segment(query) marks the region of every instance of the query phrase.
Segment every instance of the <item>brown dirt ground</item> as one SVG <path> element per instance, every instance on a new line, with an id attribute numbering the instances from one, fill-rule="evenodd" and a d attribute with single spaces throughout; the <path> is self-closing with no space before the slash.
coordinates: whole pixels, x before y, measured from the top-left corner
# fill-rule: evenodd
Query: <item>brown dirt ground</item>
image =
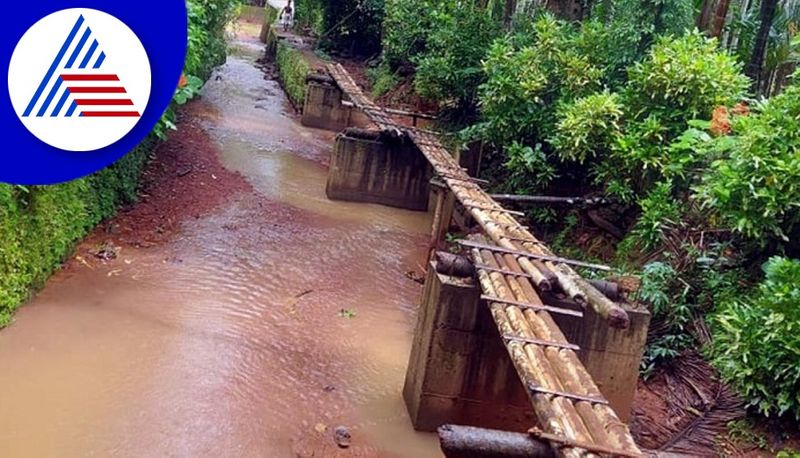
<path id="1" fill-rule="evenodd" d="M 251 187 L 242 176 L 225 168 L 220 162 L 215 144 L 192 117 L 190 104 L 181 112 L 178 130 L 170 133 L 169 138 L 157 147 L 142 174 L 138 201 L 121 209 L 117 216 L 103 223 L 91 233 L 86 242 L 98 242 L 109 238 L 121 243 L 138 247 L 147 247 L 162 243 L 170 238 L 183 221 L 205 215 L 237 194 L 252 191 Z"/>

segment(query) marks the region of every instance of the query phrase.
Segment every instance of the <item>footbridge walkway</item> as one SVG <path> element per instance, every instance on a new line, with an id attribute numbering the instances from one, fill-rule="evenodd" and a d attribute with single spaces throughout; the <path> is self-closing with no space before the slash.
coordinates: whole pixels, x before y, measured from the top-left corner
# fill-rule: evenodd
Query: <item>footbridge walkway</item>
<path id="1" fill-rule="evenodd" d="M 375 135 L 361 135 L 374 143 L 389 137 L 408 156 L 410 151 L 422 155 L 429 165 L 427 174 L 414 180 L 410 166 L 387 179 L 366 178 L 363 169 L 380 167 L 368 153 L 359 163 L 359 186 L 383 192 L 397 182 L 407 195 L 419 194 L 424 201 L 417 210 L 434 201 L 434 234 L 442 238 L 447 231 L 456 205 L 477 224 L 476 233 L 458 242 L 471 257 L 470 272 L 475 273 L 476 304 L 486 304 L 496 331 L 492 335 L 503 344 L 534 413 L 536 425 L 526 432 L 536 442 L 546 444 L 556 456 L 642 456 L 627 426 L 614 409 L 628 409 L 621 416 L 628 418 L 632 392 L 649 316 L 607 296 L 590 281 L 581 277 L 573 267 L 605 270 L 609 267 L 558 257 L 514 217 L 521 213 L 503 208 L 465 170 L 435 131 L 403 124 L 402 113 L 381 108 L 362 92 L 348 72 L 340 64 L 327 64 L 327 75 L 314 75 L 309 81 L 304 118 L 311 125 L 323 123 L 334 129 L 358 126 Z M 421 310 L 404 393 L 416 427 L 427 430 L 436 425 L 419 417 L 426 411 L 438 421 L 452 420 L 445 411 L 456 402 L 437 394 L 435 386 L 453 382 L 429 380 L 434 372 L 445 370 L 443 378 L 457 378 L 465 352 L 437 359 L 436 353 L 446 352 L 450 328 L 458 330 L 464 314 L 477 313 L 463 308 L 463 301 L 443 298 L 448 283 L 429 271 L 423 300 L 449 304 L 433 305 L 430 312 Z M 333 158 L 331 174 L 344 167 L 352 175 L 352 159 Z M 437 199 L 421 196 L 431 182 L 440 184 L 441 191 Z M 392 167 L 403 161 L 399 153 L 386 161 Z M 329 195 L 336 197 L 336 179 L 329 179 Z M 613 393 L 616 402 L 610 402 L 603 392 Z"/>

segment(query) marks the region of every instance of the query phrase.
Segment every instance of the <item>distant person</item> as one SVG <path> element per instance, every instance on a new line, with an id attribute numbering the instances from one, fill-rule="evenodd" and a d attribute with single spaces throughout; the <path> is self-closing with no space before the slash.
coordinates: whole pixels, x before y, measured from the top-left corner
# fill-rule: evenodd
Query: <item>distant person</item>
<path id="1" fill-rule="evenodd" d="M 286 7 L 282 10 L 282 19 L 283 27 L 284 31 L 288 31 L 291 28 L 293 20 L 293 10 L 291 4 L 291 0 L 289 0 Z"/>

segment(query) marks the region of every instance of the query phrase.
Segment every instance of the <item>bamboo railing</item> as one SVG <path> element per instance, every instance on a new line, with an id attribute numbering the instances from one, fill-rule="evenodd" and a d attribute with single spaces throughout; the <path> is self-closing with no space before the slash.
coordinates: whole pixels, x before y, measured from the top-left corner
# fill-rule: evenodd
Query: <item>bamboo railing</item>
<path id="1" fill-rule="evenodd" d="M 620 305 L 610 300 L 575 272 L 570 264 L 580 264 L 558 257 L 513 217 L 516 213 L 504 209 L 467 174 L 440 141 L 438 134 L 427 130 L 399 125 L 391 116 L 368 98 L 340 64 L 328 64 L 328 72 L 351 103 L 365 114 L 378 129 L 399 136 L 405 135 L 414 142 L 430 163 L 434 171 L 482 229 L 486 236 L 461 242 L 469 249 L 475 263 L 478 279 L 494 320 L 517 372 L 527 391 L 540 426 L 530 430 L 531 434 L 549 442 L 558 455 L 570 457 L 605 455 L 624 456 L 642 456 L 627 426 L 618 418 L 577 356 L 577 347 L 569 343 L 552 317 L 551 313 L 578 314 L 582 312 L 545 305 L 538 293 L 558 288 L 578 304 L 591 308 L 607 320 L 610 326 L 624 328 L 629 325 L 628 315 Z"/>

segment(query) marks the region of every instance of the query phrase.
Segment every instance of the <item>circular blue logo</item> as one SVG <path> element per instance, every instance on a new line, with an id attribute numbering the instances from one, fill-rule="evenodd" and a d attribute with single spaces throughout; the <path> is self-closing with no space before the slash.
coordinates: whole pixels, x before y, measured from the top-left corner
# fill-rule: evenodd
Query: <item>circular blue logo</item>
<path id="1" fill-rule="evenodd" d="M 167 0 L 158 2 L 112 2 L 90 1 L 31 2 L 14 5 L 3 20 L 2 61 L 8 81 L 0 112 L 7 137 L 0 158 L 0 182 L 29 185 L 58 183 L 84 176 L 108 166 L 131 150 L 148 135 L 170 103 L 183 68 L 187 43 L 187 14 L 184 0 Z"/>

